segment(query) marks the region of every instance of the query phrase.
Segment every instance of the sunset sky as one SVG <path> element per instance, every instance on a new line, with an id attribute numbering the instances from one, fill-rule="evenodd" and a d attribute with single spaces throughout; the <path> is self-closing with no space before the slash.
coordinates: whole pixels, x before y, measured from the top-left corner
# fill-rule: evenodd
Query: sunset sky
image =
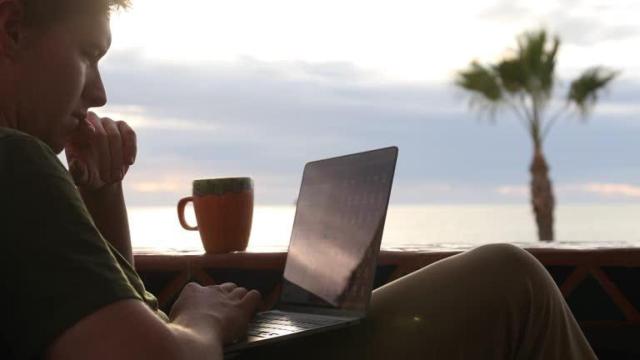
<path id="1" fill-rule="evenodd" d="M 557 123 L 545 146 L 559 202 L 574 203 L 638 202 L 640 193 L 640 52 L 635 50 L 640 41 L 640 1 L 460 1 L 298 1 L 134 0 L 132 9 L 112 15 L 113 45 L 101 66 L 110 101 L 99 113 L 128 121 L 138 131 L 139 157 L 126 182 L 130 205 L 171 205 L 190 192 L 190 181 L 198 177 L 253 176 L 256 184 L 256 199 L 259 204 L 291 204 L 297 195 L 302 168 L 306 161 L 390 145 L 399 145 L 400 152 L 392 203 L 526 203 L 531 143 L 525 131 L 508 112 L 499 113 L 494 124 L 470 111 L 466 96 L 452 85 L 455 72 L 474 60 L 493 62 L 515 45 L 516 34 L 544 27 L 562 39 L 558 70 L 562 98 L 570 79 L 591 65 L 605 65 L 622 72 L 586 123 L 571 117 Z"/>

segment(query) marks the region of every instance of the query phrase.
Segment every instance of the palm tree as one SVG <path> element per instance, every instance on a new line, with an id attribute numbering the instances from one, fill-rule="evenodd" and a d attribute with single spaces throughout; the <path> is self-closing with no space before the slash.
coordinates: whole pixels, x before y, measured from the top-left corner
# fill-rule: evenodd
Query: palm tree
<path id="1" fill-rule="evenodd" d="M 551 128 L 558 119 L 572 113 L 586 118 L 594 107 L 602 91 L 619 73 L 600 66 L 589 68 L 571 82 L 564 100 L 554 99 L 554 91 L 559 87 L 555 76 L 556 58 L 561 41 L 556 37 L 550 40 L 545 30 L 524 33 L 517 38 L 517 48 L 495 64 L 482 65 L 476 61 L 471 62 L 469 67 L 457 73 L 455 84 L 471 94 L 471 106 L 478 106 L 481 111 L 488 111 L 493 117 L 498 109 L 505 108 L 510 109 L 522 123 L 529 134 L 533 144 L 533 158 L 530 166 L 531 180 L 531 201 L 537 224 L 539 240 L 550 241 L 554 240 L 553 223 L 554 198 L 552 186 L 548 173 L 549 169 L 543 153 L 543 144 Z"/>

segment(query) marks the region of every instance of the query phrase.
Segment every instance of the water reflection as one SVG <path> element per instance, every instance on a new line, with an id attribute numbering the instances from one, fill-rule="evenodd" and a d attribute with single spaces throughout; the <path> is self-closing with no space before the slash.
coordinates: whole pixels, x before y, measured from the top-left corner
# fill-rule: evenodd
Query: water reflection
<path id="1" fill-rule="evenodd" d="M 389 208 L 382 243 L 382 248 L 407 249 L 443 248 L 454 250 L 464 249 L 480 244 L 494 242 L 510 242 L 533 246 L 539 245 L 535 238 L 535 229 L 528 204 L 505 205 L 395 205 L 391 204 Z M 567 247 L 576 246 L 640 246 L 640 227 L 636 224 L 640 215 L 640 205 L 624 204 L 560 205 L 557 210 L 557 243 Z M 177 220 L 176 211 L 173 206 L 160 207 L 131 207 L 129 213 L 134 248 L 143 248 L 159 250 L 176 249 L 186 251 L 203 251 L 197 232 L 189 232 L 182 229 Z M 295 206 L 285 205 L 281 206 L 256 206 L 254 213 L 254 218 L 249 250 L 262 252 L 287 250 L 295 212 Z"/>

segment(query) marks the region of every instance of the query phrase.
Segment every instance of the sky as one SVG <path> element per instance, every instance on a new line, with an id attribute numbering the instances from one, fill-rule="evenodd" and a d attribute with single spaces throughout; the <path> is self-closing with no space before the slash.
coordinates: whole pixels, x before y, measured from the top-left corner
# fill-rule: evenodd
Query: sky
<path id="1" fill-rule="evenodd" d="M 97 113 L 129 122 L 138 133 L 139 155 L 125 182 L 129 205 L 174 205 L 180 197 L 190 195 L 192 179 L 234 176 L 254 177 L 257 204 L 294 204 L 304 162 L 396 144 L 400 151 L 391 203 L 421 204 L 527 203 L 532 145 L 525 130 L 508 111 L 499 112 L 493 121 L 470 110 L 467 95 L 453 85 L 455 74 L 474 60 L 486 63 L 495 61 L 515 47 L 517 34 L 545 27 L 563 41 L 558 58 L 558 96 L 562 97 L 570 80 L 592 65 L 604 65 L 621 72 L 586 121 L 572 115 L 558 121 L 544 146 L 559 203 L 636 203 L 640 197 L 640 54 L 635 48 L 640 42 L 640 1 L 554 1 L 480 0 L 420 1 L 302 1 L 134 0 L 132 8 L 112 15 L 113 44 L 100 66 L 110 102 Z"/>

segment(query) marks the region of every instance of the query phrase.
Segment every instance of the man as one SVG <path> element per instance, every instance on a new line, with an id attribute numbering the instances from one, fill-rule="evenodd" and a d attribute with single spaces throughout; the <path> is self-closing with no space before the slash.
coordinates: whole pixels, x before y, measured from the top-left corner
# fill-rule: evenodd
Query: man
<path id="1" fill-rule="evenodd" d="M 136 153 L 135 134 L 126 123 L 102 119 L 86 111 L 105 104 L 106 98 L 97 63 L 110 46 L 108 7 L 127 4 L 123 1 L 102 1 L 0 0 L 0 124 L 2 176 L 3 195 L 2 252 L 9 260 L 3 262 L 3 276 L 13 278 L 3 284 L 4 311 L 11 322 L 4 324 L 1 358 L 31 358 L 45 354 L 52 359 L 148 359 L 211 358 L 220 357 L 222 344 L 240 336 L 260 301 L 260 294 L 228 284 L 214 287 L 187 286 L 171 312 L 169 322 L 165 322 L 152 296 L 146 293 L 134 271 L 121 182 Z M 55 157 L 65 147 L 82 199 L 78 198 L 73 185 Z M 108 247 L 101 234 L 119 250 Z M 86 214 L 82 202 L 86 205 L 91 217 Z"/>
<path id="2" fill-rule="evenodd" d="M 0 359 L 221 359 L 223 346 L 244 336 L 249 319 L 260 304 L 260 295 L 230 283 L 214 286 L 186 285 L 168 316 L 158 310 L 155 298 L 146 291 L 134 268 L 121 182 L 136 156 L 136 135 L 126 123 L 99 117 L 87 110 L 107 103 L 97 63 L 110 47 L 109 13 L 112 8 L 127 6 L 126 0 L 0 0 L 0 244 L 2 280 L 2 327 L 0 339 Z M 283 345 L 291 358 L 305 357 L 318 358 L 449 358 L 453 357 L 589 359 L 594 357 L 561 295 L 542 266 L 526 252 L 509 245 L 494 245 L 480 248 L 433 265 L 377 290 L 373 296 L 369 320 L 360 326 Z M 282 347 L 255 350 L 243 356 L 283 358 Z M 73 179 L 55 156 L 65 148 Z"/>

